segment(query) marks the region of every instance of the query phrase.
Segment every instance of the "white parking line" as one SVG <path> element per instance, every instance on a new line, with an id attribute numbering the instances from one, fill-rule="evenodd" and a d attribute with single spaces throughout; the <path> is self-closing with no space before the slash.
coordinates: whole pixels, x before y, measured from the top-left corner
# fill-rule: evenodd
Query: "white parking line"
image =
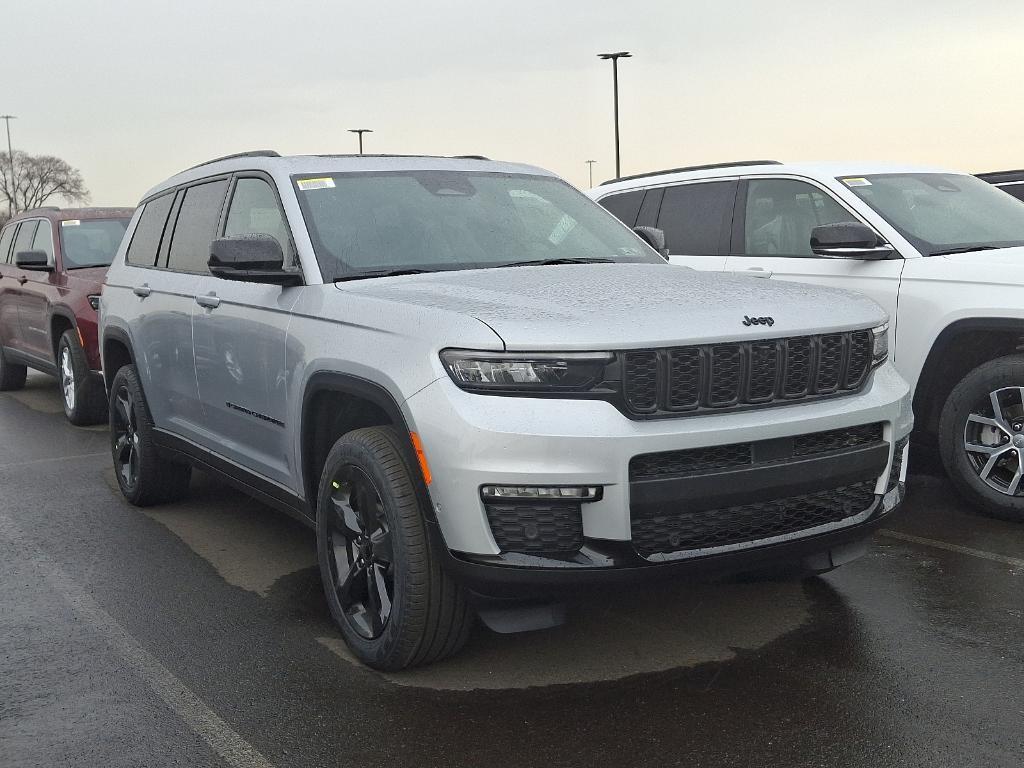
<path id="1" fill-rule="evenodd" d="M 189 688 L 147 651 L 81 587 L 75 582 L 50 558 L 27 539 L 9 517 L 0 512 L 0 536 L 7 539 L 28 555 L 30 562 L 42 571 L 47 582 L 111 647 L 181 719 L 229 765 L 235 768 L 273 768 L 272 764 L 199 699 Z"/>
<path id="2" fill-rule="evenodd" d="M 976 557 L 1024 569 L 1024 559 L 1011 557 L 937 540 L 920 537 L 888 529 L 881 529 L 878 534 L 890 538 Z"/>

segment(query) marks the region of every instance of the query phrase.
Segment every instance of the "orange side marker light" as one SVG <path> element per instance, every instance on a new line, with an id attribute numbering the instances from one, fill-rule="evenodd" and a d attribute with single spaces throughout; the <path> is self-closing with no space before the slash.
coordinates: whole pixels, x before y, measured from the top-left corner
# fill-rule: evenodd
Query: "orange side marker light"
<path id="1" fill-rule="evenodd" d="M 422 445 L 419 435 L 415 432 L 409 432 L 410 436 L 423 478 L 425 484 L 429 486 L 432 481 L 432 475 Z"/>

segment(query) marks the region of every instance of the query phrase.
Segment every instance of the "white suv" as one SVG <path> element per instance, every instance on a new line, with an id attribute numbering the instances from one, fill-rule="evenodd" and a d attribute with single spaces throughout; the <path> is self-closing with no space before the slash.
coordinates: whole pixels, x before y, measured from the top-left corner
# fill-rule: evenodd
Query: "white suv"
<path id="1" fill-rule="evenodd" d="M 859 164 L 780 164 L 767 160 L 664 171 L 616 180 L 592 190 L 591 195 L 628 224 L 663 229 L 671 262 L 704 270 L 841 287 L 866 293 L 891 313 L 891 348 L 897 368 L 915 389 L 914 406 L 920 437 L 938 443 L 947 469 L 961 492 L 985 511 L 1007 519 L 1024 521 L 1024 462 L 1024 263 L 1024 204 L 973 176 L 937 169 Z"/>
<path id="2" fill-rule="evenodd" d="M 908 387 L 887 360 L 884 310 L 867 298 L 839 290 L 726 279 L 673 268 L 612 216 L 560 179 L 538 168 L 477 158 L 280 156 L 264 152 L 213 161 L 165 180 L 143 198 L 107 279 L 101 303 L 103 368 L 110 394 L 111 448 L 121 490 L 132 504 L 153 504 L 186 492 L 192 464 L 218 474 L 315 528 L 327 603 L 352 651 L 370 666 L 393 669 L 443 658 L 464 643 L 475 607 L 490 626 L 503 630 L 534 628 L 556 619 L 551 592 L 593 582 L 751 569 L 781 562 L 820 572 L 855 557 L 867 536 L 902 499 L 906 439 L 912 425 Z"/>

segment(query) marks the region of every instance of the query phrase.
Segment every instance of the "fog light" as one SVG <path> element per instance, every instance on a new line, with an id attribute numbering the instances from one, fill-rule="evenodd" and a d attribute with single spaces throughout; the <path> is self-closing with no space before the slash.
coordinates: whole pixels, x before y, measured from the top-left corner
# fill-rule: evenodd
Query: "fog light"
<path id="1" fill-rule="evenodd" d="M 481 496 L 485 501 L 508 500 L 529 500 L 593 502 L 601 499 L 603 490 L 601 486 L 510 486 L 489 485 L 481 487 Z"/>

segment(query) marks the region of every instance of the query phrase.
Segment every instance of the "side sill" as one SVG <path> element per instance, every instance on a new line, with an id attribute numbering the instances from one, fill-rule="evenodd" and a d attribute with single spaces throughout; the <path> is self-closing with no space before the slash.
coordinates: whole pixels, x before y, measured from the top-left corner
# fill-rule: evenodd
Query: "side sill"
<path id="1" fill-rule="evenodd" d="M 310 512 L 307 504 L 297 495 L 280 485 L 200 446 L 191 441 L 158 428 L 154 428 L 155 440 L 160 450 L 172 457 L 185 460 L 204 471 L 214 475 L 259 501 L 289 515 L 311 528 L 315 528 L 315 519 Z"/>

